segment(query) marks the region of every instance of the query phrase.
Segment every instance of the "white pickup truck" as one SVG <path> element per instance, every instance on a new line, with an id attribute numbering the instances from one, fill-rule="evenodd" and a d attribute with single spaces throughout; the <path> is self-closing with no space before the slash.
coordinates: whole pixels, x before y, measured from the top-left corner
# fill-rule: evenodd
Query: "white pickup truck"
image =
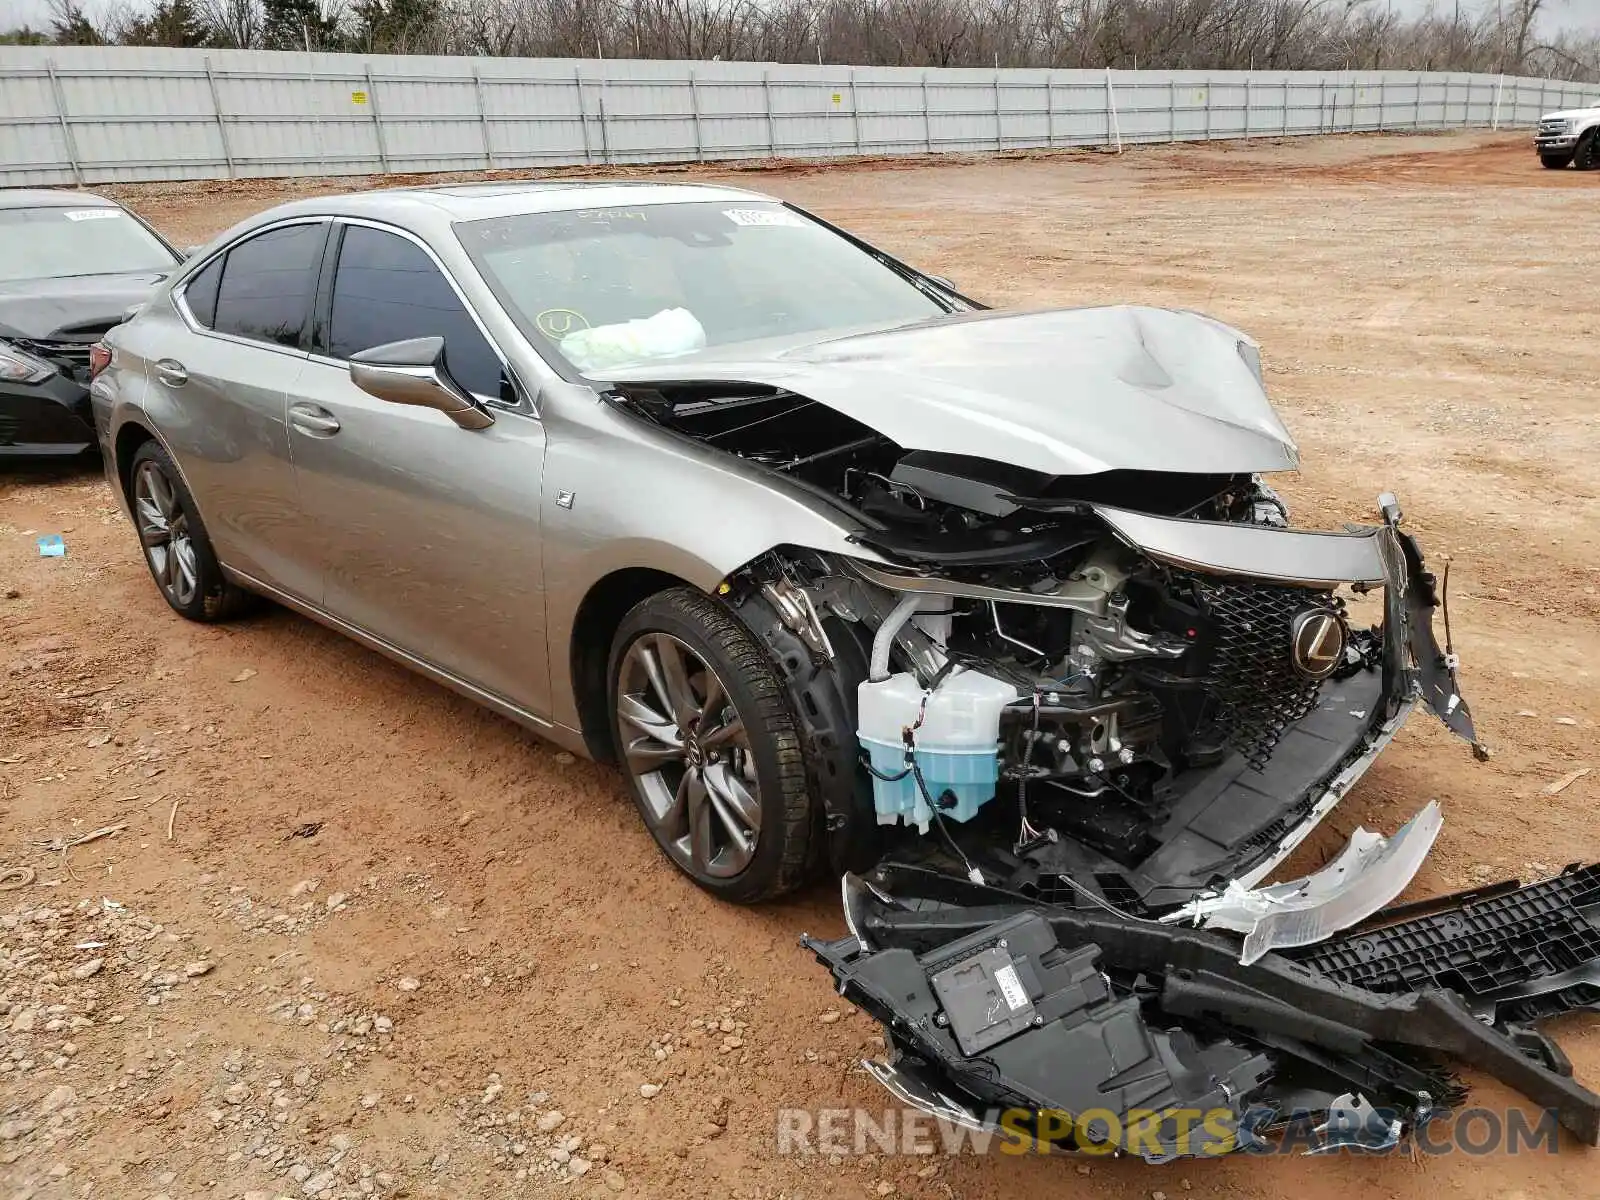
<path id="1" fill-rule="evenodd" d="M 1551 169 L 1562 169 L 1570 164 L 1579 170 L 1588 170 L 1600 165 L 1600 107 L 1551 112 L 1541 117 L 1535 135 L 1535 148 L 1543 167 Z"/>

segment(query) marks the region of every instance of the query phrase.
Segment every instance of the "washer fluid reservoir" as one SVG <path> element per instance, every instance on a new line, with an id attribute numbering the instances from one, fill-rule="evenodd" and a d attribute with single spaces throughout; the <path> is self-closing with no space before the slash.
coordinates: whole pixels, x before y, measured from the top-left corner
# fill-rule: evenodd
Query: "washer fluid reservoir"
<path id="1" fill-rule="evenodd" d="M 998 719 L 1003 708 L 1021 697 L 1017 686 L 977 671 L 956 668 L 928 695 L 922 721 L 913 734 L 915 757 L 928 792 L 945 817 L 968 822 L 982 805 L 994 797 L 999 774 Z M 858 738 L 878 775 L 896 777 L 872 779 L 878 824 L 913 823 L 925 834 L 934 816 L 913 775 L 906 771 L 903 730 L 916 724 L 926 693 L 913 675 L 902 671 L 884 680 L 863 682 L 858 688 Z"/>

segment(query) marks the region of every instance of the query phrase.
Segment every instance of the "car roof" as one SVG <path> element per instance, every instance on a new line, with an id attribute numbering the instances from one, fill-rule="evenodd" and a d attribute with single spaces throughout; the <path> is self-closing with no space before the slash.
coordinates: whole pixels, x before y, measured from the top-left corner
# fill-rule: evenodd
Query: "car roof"
<path id="1" fill-rule="evenodd" d="M 343 194 L 292 202 L 272 211 L 274 216 L 304 215 L 361 216 L 399 221 L 424 209 L 451 222 L 578 209 L 705 202 L 773 202 L 774 198 L 760 193 L 714 185 L 561 178 L 544 180 L 425 185 Z"/>
<path id="2" fill-rule="evenodd" d="M 119 207 L 114 201 L 95 194 L 79 191 L 40 189 L 0 189 L 0 209 L 55 207 L 88 208 L 97 207 Z"/>

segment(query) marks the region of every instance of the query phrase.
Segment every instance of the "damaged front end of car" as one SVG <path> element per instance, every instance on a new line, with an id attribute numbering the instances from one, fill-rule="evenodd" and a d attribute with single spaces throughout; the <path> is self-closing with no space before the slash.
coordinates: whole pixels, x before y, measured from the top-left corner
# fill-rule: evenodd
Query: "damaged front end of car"
<path id="1" fill-rule="evenodd" d="M 730 603 L 766 605 L 797 642 L 787 659 L 823 665 L 850 716 L 833 716 L 822 756 L 833 769 L 819 781 L 835 868 L 865 870 L 890 854 L 903 861 L 942 863 L 964 877 L 1049 901 L 1079 894 L 1139 916 L 1243 931 L 1246 962 L 1270 948 L 1308 944 L 1370 916 L 1407 886 L 1440 828 L 1436 805 L 1390 839 L 1362 833 L 1331 870 L 1297 884 L 1257 887 L 1357 781 L 1420 701 L 1481 752 L 1448 655 L 1433 639 L 1434 585 L 1391 497 L 1382 498 L 1383 524 L 1334 534 L 1288 529 L 1278 499 L 1256 479 L 1227 480 L 1200 515 L 1164 516 L 1096 502 L 1049 500 L 1010 537 L 1029 541 L 1021 562 L 992 530 L 987 563 L 952 563 L 894 548 L 884 530 L 859 535 L 891 561 L 774 551 L 728 584 Z M 937 487 L 924 467 L 915 494 L 929 509 L 956 489 Z M 1374 610 L 1371 624 L 1358 626 L 1354 604 Z"/>
<path id="2" fill-rule="evenodd" d="M 968 1126 L 1019 1112 L 1039 1140 L 1164 1159 L 1248 1148 L 1292 1118 L 1310 1119 L 1322 1144 L 1381 1149 L 1452 1105 L 1463 1092 L 1441 1055 L 1481 1067 L 1552 1110 L 1586 1142 L 1600 1138 L 1600 1099 L 1574 1082 L 1554 1046 L 1526 1026 L 1497 1026 L 1448 990 L 1448 970 L 1381 988 L 1295 956 L 1350 944 L 1409 885 L 1442 827 L 1433 802 L 1388 838 L 1359 829 L 1329 865 L 1298 881 L 1263 883 L 1355 784 L 1420 704 L 1485 758 L 1434 615 L 1446 599 L 1391 495 L 1378 497 L 1376 522 L 1327 533 L 1290 527 L 1286 506 L 1259 474 L 1298 461 L 1271 408 L 1219 401 L 1177 367 L 1176 338 L 1235 392 L 1260 391 L 1253 346 L 1201 318 L 1120 311 L 1086 328 L 1118 367 L 1099 394 L 1163 400 L 1207 448 L 1196 471 L 1169 437 L 1139 445 L 1136 430 L 1100 427 L 1091 463 L 1052 425 L 1029 447 L 1011 400 L 1029 381 L 963 391 L 963 370 L 1004 336 L 985 318 L 946 327 L 922 357 L 887 334 L 808 351 L 801 365 L 729 367 L 722 383 L 693 378 L 695 364 L 619 380 L 609 399 L 676 438 L 718 453 L 841 516 L 859 555 L 780 545 L 728 576 L 718 591 L 765 643 L 792 696 L 831 868 L 843 876 L 848 938 L 806 941 L 846 997 L 884 1023 L 890 1058 L 867 1068 L 903 1101 Z M 914 361 L 922 386 L 953 402 L 892 410 L 848 388 Z M 1579 996 L 1589 984 L 1550 968 L 1517 994 Z"/>

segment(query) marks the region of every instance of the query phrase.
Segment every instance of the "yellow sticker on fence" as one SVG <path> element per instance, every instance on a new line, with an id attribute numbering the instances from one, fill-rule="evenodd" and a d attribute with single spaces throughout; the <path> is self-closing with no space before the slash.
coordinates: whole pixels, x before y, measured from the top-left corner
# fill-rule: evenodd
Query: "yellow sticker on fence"
<path id="1" fill-rule="evenodd" d="M 834 105 L 840 105 L 842 102 L 842 95 L 839 93 L 832 93 L 831 100 Z"/>
<path id="2" fill-rule="evenodd" d="M 351 95 L 352 104 L 363 105 L 367 104 L 368 100 L 367 92 L 363 91 L 353 91 Z"/>

